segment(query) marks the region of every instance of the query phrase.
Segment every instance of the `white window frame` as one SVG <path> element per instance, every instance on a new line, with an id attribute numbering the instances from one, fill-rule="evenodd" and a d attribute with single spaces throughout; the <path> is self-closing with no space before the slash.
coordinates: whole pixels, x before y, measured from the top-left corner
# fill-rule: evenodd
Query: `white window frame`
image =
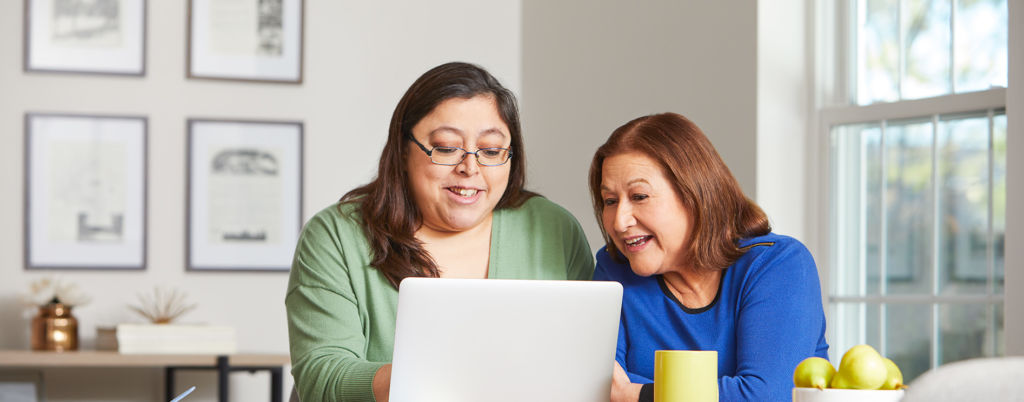
<path id="1" fill-rule="evenodd" d="M 996 88 L 983 91 L 948 95 L 931 98 L 858 106 L 853 97 L 857 83 L 850 69 L 855 68 L 856 48 L 850 45 L 849 37 L 854 34 L 848 17 L 857 0 L 812 0 L 813 14 L 809 23 L 815 35 L 812 48 L 815 70 L 813 110 L 811 114 L 809 150 L 818 154 L 811 158 L 818 171 L 813 177 L 817 222 L 815 231 L 821 236 L 818 258 L 829 323 L 828 340 L 833 344 L 837 336 L 832 315 L 834 302 L 851 302 L 868 304 L 897 302 L 932 305 L 930 367 L 936 366 L 941 345 L 936 323 L 940 305 L 963 303 L 1004 303 L 1005 353 L 1012 354 L 1016 351 L 1010 344 L 1015 332 L 1012 328 L 1019 318 L 1010 316 L 1013 311 L 1020 311 L 1012 299 L 1003 296 L 1015 292 L 1024 292 L 1011 271 L 1020 269 L 1013 262 L 1010 249 L 1021 242 L 1008 235 L 1006 242 L 1006 278 L 1002 294 L 994 294 L 991 282 L 985 295 L 936 295 L 934 283 L 932 293 L 924 295 L 832 296 L 832 222 L 830 133 L 832 128 L 837 126 L 917 118 L 932 118 L 934 124 L 936 116 L 966 113 L 988 112 L 990 123 L 993 110 L 1005 109 L 1008 121 L 1007 138 L 1018 134 L 1020 123 L 1010 117 L 1008 105 L 1008 88 Z M 1020 21 L 1022 12 L 1013 8 L 1023 6 L 1024 0 L 1008 0 L 1010 11 L 1010 36 L 1009 41 L 1011 86 L 1015 83 L 1014 69 L 1020 70 L 1020 66 L 1013 65 L 1014 51 L 1014 21 Z M 859 341 L 843 340 L 843 344 L 864 343 L 866 336 L 863 324 Z M 844 351 L 833 348 L 829 351 L 834 362 Z M 1013 184 L 1010 176 L 1024 172 L 1010 172 L 1008 167 L 1008 194 Z M 879 346 L 881 354 L 887 354 L 884 335 Z M 1007 212 L 1007 233 L 1013 219 Z M 1014 195 L 1007 194 L 1007 206 Z M 882 314 L 882 332 L 886 331 Z M 933 270 L 937 269 L 937 262 L 933 261 Z M 1012 159 L 1009 147 L 1007 159 Z"/>

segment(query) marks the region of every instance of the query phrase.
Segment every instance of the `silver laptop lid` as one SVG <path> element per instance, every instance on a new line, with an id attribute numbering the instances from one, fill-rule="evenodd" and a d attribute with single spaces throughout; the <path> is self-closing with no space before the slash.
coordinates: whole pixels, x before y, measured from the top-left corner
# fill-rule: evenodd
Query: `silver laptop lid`
<path id="1" fill-rule="evenodd" d="M 467 401 L 515 402 L 545 400 L 572 402 L 606 401 L 609 396 L 621 305 L 622 287 L 616 282 L 407 278 L 400 285 L 390 391 L 390 400 L 394 402 Z"/>

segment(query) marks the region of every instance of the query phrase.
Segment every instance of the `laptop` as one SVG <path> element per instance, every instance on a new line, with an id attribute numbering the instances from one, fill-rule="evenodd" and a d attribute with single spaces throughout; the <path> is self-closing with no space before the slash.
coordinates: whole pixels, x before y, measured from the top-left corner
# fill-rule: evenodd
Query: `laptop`
<path id="1" fill-rule="evenodd" d="M 480 279 L 406 278 L 400 285 L 390 390 L 390 402 L 468 401 L 514 402 L 543 400 L 570 402 L 590 402 L 608 399 L 617 341 L 622 292 L 621 284 L 614 282 Z"/>

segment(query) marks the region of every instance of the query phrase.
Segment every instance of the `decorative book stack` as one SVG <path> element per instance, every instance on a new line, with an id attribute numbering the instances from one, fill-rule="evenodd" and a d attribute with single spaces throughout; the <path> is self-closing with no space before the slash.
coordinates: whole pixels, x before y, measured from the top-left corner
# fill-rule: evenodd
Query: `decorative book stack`
<path id="1" fill-rule="evenodd" d="M 227 326 L 192 324 L 118 324 L 116 332 L 118 351 L 125 354 L 233 354 L 237 352 L 236 333 L 234 328 Z"/>

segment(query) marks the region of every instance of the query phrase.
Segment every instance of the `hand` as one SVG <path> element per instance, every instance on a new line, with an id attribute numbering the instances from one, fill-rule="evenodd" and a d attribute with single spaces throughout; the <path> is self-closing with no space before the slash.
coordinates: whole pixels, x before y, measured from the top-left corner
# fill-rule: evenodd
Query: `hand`
<path id="1" fill-rule="evenodd" d="M 614 363 L 610 401 L 613 402 L 638 402 L 639 396 L 642 384 L 633 384 L 624 370 L 617 362 Z"/>
<path id="2" fill-rule="evenodd" d="M 392 364 L 387 364 L 378 369 L 373 378 L 372 383 L 372 388 L 375 400 L 378 402 L 385 402 L 389 400 L 390 380 Z"/>

